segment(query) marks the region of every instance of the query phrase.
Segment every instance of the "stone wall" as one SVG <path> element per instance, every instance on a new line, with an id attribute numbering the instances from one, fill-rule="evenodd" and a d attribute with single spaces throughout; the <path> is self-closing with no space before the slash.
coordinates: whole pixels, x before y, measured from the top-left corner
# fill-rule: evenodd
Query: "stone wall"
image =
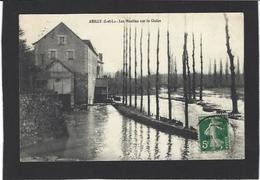
<path id="1" fill-rule="evenodd" d="M 74 96 L 75 100 L 75 104 L 79 105 L 82 104 L 87 104 L 88 92 L 88 85 L 87 87 L 88 79 L 88 75 L 86 74 L 83 75 L 83 74 L 76 73 L 74 77 L 75 77 L 75 85 L 74 83 L 75 90 L 74 88 L 75 93 Z"/>
<path id="2" fill-rule="evenodd" d="M 20 102 L 20 148 L 27 146 L 40 142 L 49 140 L 55 138 L 67 136 L 67 130 L 65 122 L 61 109 L 61 105 L 56 95 L 38 93 L 36 94 L 20 94 L 19 98 Z"/>

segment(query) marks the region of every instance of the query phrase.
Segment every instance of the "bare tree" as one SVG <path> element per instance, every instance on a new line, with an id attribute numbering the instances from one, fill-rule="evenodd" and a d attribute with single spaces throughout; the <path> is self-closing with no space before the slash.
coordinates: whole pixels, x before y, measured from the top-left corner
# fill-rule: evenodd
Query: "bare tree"
<path id="1" fill-rule="evenodd" d="M 174 80 L 174 91 L 177 91 L 178 81 L 177 67 L 177 63 L 176 58 L 175 56 L 174 70 L 174 75 L 175 73 Z"/>
<path id="2" fill-rule="evenodd" d="M 214 59 L 214 73 L 213 77 L 214 87 L 218 87 L 217 80 L 217 74 L 216 63 L 216 59 Z"/>
<path id="3" fill-rule="evenodd" d="M 125 30 L 126 32 L 125 26 L 124 24 L 123 35 L 123 88 L 122 93 L 123 97 L 122 95 L 123 99 L 123 104 L 125 104 L 125 32 L 126 34 Z"/>
<path id="4" fill-rule="evenodd" d="M 135 42 L 135 109 L 137 106 L 137 59 L 136 44 L 136 40 L 137 36 L 136 27 L 135 28 L 135 39 L 134 44 Z"/>
<path id="5" fill-rule="evenodd" d="M 128 102 L 128 26 L 126 26 L 126 52 L 125 67 L 125 103 L 127 106 Z"/>
<path id="6" fill-rule="evenodd" d="M 147 100 L 148 106 L 148 116 L 150 116 L 150 31 L 148 31 L 148 54 L 147 58 L 148 56 L 147 60 L 148 74 L 147 78 L 148 78 L 147 93 L 148 102 Z"/>
<path id="7" fill-rule="evenodd" d="M 237 82 L 236 80 L 238 86 L 240 83 L 240 70 L 239 61 L 239 57 L 237 57 L 237 73 L 236 78 L 237 76 Z"/>
<path id="8" fill-rule="evenodd" d="M 140 43 L 140 74 L 141 78 L 140 83 L 141 94 L 140 109 L 141 113 L 143 110 L 143 60 L 142 45 L 143 29 L 141 30 Z"/>
<path id="9" fill-rule="evenodd" d="M 190 102 L 191 98 L 191 94 L 192 96 L 191 89 L 191 82 L 190 71 L 189 60 L 187 48 L 186 46 L 186 63 L 187 67 L 188 79 L 188 97 Z"/>
<path id="10" fill-rule="evenodd" d="M 187 78 L 186 74 L 187 58 L 188 57 L 187 54 L 187 35 L 188 35 L 185 31 L 184 37 L 184 41 L 183 54 L 182 59 L 183 57 L 183 88 L 184 92 L 185 104 L 185 128 L 188 128 L 189 127 L 188 118 L 188 103 L 187 86 Z"/>
<path id="11" fill-rule="evenodd" d="M 220 64 L 219 77 L 219 84 L 221 88 L 223 85 L 223 72 L 222 59 L 220 59 Z"/>
<path id="12" fill-rule="evenodd" d="M 195 63 L 195 46 L 194 37 L 194 33 L 192 34 L 193 46 L 192 56 L 193 62 L 193 66 L 192 64 L 193 69 L 193 73 L 192 86 L 193 99 L 196 100 L 196 78 Z"/>
<path id="13" fill-rule="evenodd" d="M 160 89 L 159 84 L 159 46 L 160 32 L 158 28 L 157 46 L 157 61 L 156 76 L 156 119 L 160 120 L 159 119 L 160 115 L 158 114 L 160 114 L 159 99 L 159 87 Z"/>
<path id="14" fill-rule="evenodd" d="M 201 63 L 200 64 L 201 66 L 200 71 L 201 69 L 200 76 L 200 101 L 204 100 L 203 99 L 203 61 L 202 46 L 202 34 L 200 37 L 200 55 Z"/>
<path id="15" fill-rule="evenodd" d="M 228 59 L 226 59 L 225 73 L 225 85 L 228 86 L 229 82 L 229 74 L 228 63 Z"/>
<path id="16" fill-rule="evenodd" d="M 231 80 L 231 91 L 232 107 L 232 113 L 238 113 L 237 100 L 236 86 L 235 81 L 235 76 L 234 57 L 231 50 L 230 43 L 229 27 L 228 24 L 228 18 L 226 14 L 224 14 L 225 22 L 226 41 L 227 53 L 229 57 L 230 63 Z"/>
<path id="17" fill-rule="evenodd" d="M 131 69 L 131 27 L 130 25 L 129 36 L 129 105 L 131 108 L 132 104 L 132 84 Z"/>
<path id="18" fill-rule="evenodd" d="M 172 110 L 171 97 L 170 82 L 170 72 L 171 60 L 170 49 L 169 34 L 169 30 L 167 30 L 167 48 L 168 64 L 168 81 L 167 85 L 168 89 L 168 106 L 169 120 L 172 120 Z"/>

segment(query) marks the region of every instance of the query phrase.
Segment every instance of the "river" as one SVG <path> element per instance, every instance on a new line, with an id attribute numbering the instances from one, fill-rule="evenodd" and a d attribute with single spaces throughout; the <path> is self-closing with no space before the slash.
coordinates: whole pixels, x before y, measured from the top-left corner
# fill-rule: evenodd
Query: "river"
<path id="1" fill-rule="evenodd" d="M 204 153 L 200 151 L 198 141 L 186 139 L 175 135 L 170 135 L 136 122 L 133 120 L 123 116 L 111 105 L 96 105 L 94 106 L 89 106 L 87 111 L 70 112 L 65 115 L 69 136 L 65 138 L 56 139 L 46 142 L 27 147 L 21 150 L 21 161 L 96 161 L 141 160 L 191 160 L 214 159 L 244 159 L 244 120 L 229 120 L 234 128 L 230 128 L 230 137 L 232 146 L 229 151 L 224 151 Z M 203 114 L 202 107 L 194 104 L 190 106 L 190 124 L 196 128 L 198 115 Z M 183 117 L 183 103 L 178 101 L 173 101 L 173 116 L 179 119 Z M 160 100 L 162 115 L 167 115 L 167 100 Z M 155 102 L 154 96 L 151 96 L 151 103 Z M 152 113 L 155 109 L 153 105 Z"/>

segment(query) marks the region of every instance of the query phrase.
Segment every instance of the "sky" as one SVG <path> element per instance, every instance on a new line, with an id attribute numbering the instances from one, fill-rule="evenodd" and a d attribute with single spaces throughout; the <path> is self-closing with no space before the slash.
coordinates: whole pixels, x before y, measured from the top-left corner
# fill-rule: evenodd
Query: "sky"
<path id="1" fill-rule="evenodd" d="M 140 39 L 141 29 L 143 29 L 143 62 L 144 76 L 147 72 L 147 48 L 148 30 L 150 33 L 150 53 L 151 73 L 155 73 L 156 69 L 156 55 L 157 37 L 158 29 L 160 30 L 159 53 L 160 64 L 159 69 L 160 73 L 167 73 L 167 29 L 169 29 L 170 39 L 170 50 L 173 57 L 177 63 L 177 69 L 178 73 L 182 73 L 182 58 L 184 39 L 184 32 L 188 32 L 188 51 L 190 63 L 190 68 L 192 64 L 192 34 L 194 34 L 195 42 L 195 70 L 200 73 L 200 35 L 202 36 L 203 42 L 203 47 L 204 73 L 209 73 L 209 65 L 211 62 L 211 72 L 213 72 L 213 65 L 215 60 L 217 64 L 217 71 L 219 71 L 220 60 L 222 59 L 223 71 L 225 70 L 225 64 L 227 60 L 226 44 L 225 25 L 224 17 L 223 13 L 158 13 L 150 14 L 144 13 L 142 14 L 58 14 L 54 15 L 48 14 L 36 14 L 38 15 L 28 14 L 19 16 L 19 25 L 24 32 L 24 38 L 29 46 L 33 48 L 32 43 L 38 40 L 61 22 L 63 22 L 82 39 L 90 39 L 98 52 L 103 53 L 104 69 L 105 72 L 113 73 L 122 69 L 123 57 L 123 30 L 124 24 L 131 26 L 132 42 L 131 40 L 132 74 L 134 73 L 134 46 L 135 28 L 137 33 L 136 43 L 138 75 L 140 71 Z M 239 57 L 240 71 L 243 71 L 244 57 L 244 24 L 243 13 L 226 13 L 229 19 L 230 41 L 232 52 L 235 57 L 235 66 L 237 63 Z M 127 19 L 129 21 L 124 23 Z"/>

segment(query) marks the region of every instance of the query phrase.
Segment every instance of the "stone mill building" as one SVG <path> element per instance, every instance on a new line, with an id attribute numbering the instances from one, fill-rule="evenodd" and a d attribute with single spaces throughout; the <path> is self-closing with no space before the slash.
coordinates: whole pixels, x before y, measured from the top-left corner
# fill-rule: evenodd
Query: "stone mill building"
<path id="1" fill-rule="evenodd" d="M 37 88 L 53 91 L 58 94 L 64 104 L 68 106 L 73 106 L 76 104 L 94 104 L 95 87 L 97 78 L 102 77 L 103 65 L 102 54 L 97 52 L 90 40 L 83 40 L 67 26 L 61 22 L 44 36 L 36 42 L 34 43 L 35 61 L 35 65 L 40 68 L 40 73 L 38 73 L 36 83 Z"/>

